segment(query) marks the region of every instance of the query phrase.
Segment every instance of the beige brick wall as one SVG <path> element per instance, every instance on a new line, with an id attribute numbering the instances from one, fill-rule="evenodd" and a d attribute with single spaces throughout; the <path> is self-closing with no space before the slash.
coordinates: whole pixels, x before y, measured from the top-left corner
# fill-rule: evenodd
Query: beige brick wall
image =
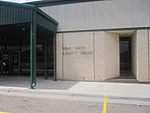
<path id="1" fill-rule="evenodd" d="M 119 44 L 119 33 L 107 32 L 102 31 L 96 32 L 88 32 L 66 33 L 61 33 L 57 34 L 57 79 L 64 80 L 79 80 L 102 81 L 111 78 L 117 77 L 120 75 Z M 135 75 L 138 81 L 142 82 L 146 82 L 150 81 L 150 49 L 150 38 L 149 40 L 150 30 L 144 30 L 137 30 L 132 37 L 132 71 L 134 75 Z"/>
<path id="2" fill-rule="evenodd" d="M 58 34 L 57 37 L 57 79 L 66 80 L 91 80 L 102 81 L 111 78 L 119 76 L 119 35 L 115 33 L 109 33 L 105 32 L 101 31 L 103 32 L 86 32 L 70 33 Z"/>
<path id="3" fill-rule="evenodd" d="M 149 47 L 149 70 L 148 77 L 150 82 L 150 28 L 148 32 L 149 44 L 148 43 Z"/>
<path id="4" fill-rule="evenodd" d="M 146 30 L 137 30 L 137 36 L 136 34 L 137 42 L 137 80 L 141 82 L 145 82 L 149 81 L 149 77 L 148 62 L 148 58 L 149 60 L 148 55 L 148 31 Z"/>
<path id="5" fill-rule="evenodd" d="M 56 39 L 56 69 L 57 79 L 58 79 L 62 80 L 63 78 L 62 65 L 63 67 L 62 63 L 63 59 L 62 56 L 63 58 L 62 53 L 62 47 L 63 43 L 62 42 L 63 38 L 63 34 L 62 33 L 58 33 L 60 34 L 57 34 Z"/>
<path id="6" fill-rule="evenodd" d="M 64 80 L 94 80 L 94 61 L 93 56 L 94 58 L 93 45 L 93 33 L 91 32 L 82 32 L 80 33 L 68 33 L 64 34 L 63 39 L 63 72 Z"/>
<path id="7" fill-rule="evenodd" d="M 132 60 L 131 58 L 132 62 L 132 72 L 136 78 L 137 76 L 137 43 L 136 32 L 135 32 L 132 37 L 132 43 L 131 47 L 132 55 Z"/>
<path id="8" fill-rule="evenodd" d="M 104 48 L 105 68 L 105 79 L 117 77 L 120 75 L 120 65 L 119 50 L 119 35 L 120 34 L 116 33 L 105 32 L 105 43 Z"/>
<path id="9" fill-rule="evenodd" d="M 105 41 L 105 34 L 102 30 L 102 32 L 96 32 L 94 33 L 95 35 L 94 34 L 95 38 L 95 80 L 97 80 L 101 81 L 105 80 L 105 59 L 104 61 L 105 57 L 104 51 Z"/>

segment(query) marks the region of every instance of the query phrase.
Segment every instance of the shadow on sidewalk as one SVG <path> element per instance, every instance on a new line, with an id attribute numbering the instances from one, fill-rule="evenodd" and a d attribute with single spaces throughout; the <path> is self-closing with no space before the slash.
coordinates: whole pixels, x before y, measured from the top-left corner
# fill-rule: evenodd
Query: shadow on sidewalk
<path id="1" fill-rule="evenodd" d="M 47 80 L 43 79 L 45 78 L 40 76 L 38 77 L 37 78 L 37 84 L 36 89 L 46 89 L 61 90 L 66 90 L 72 87 L 79 82 L 77 81 L 54 81 L 50 78 Z M 10 87 L 14 87 L 29 88 L 30 86 L 30 77 L 28 76 L 0 76 L 0 86 Z"/>

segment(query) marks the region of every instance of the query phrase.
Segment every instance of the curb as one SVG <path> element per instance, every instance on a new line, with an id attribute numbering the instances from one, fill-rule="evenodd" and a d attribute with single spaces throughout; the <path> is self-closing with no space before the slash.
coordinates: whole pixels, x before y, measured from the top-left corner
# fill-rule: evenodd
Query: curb
<path id="1" fill-rule="evenodd" d="M 23 94 L 32 95 L 51 96 L 64 96 L 75 97 L 88 98 L 92 98 L 103 99 L 104 94 L 92 94 L 80 93 L 76 93 L 68 91 L 60 90 L 46 90 L 34 89 L 36 90 L 27 88 L 13 87 L 0 87 L 0 94 Z M 106 94 L 109 100 L 110 99 L 119 99 L 128 100 L 143 101 L 150 102 L 150 98 L 148 97 L 135 97 L 137 96 L 131 97 L 127 96 L 123 95 L 125 96 L 120 96 L 112 95 L 108 94 L 108 95 Z"/>

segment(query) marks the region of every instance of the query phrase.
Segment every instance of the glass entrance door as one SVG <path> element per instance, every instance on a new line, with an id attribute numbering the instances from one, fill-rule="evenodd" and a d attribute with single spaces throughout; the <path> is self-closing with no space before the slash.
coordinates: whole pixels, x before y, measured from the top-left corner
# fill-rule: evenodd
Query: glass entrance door
<path id="1" fill-rule="evenodd" d="M 12 50 L 2 50 L 4 51 L 0 51 L 0 74 L 2 75 L 6 75 L 16 73 L 20 72 L 19 71 L 19 52 L 15 50 L 16 51 Z"/>
<path id="2" fill-rule="evenodd" d="M 123 71 L 131 71 L 131 37 L 120 37 L 120 69 L 121 73 Z"/>
<path id="3" fill-rule="evenodd" d="M 19 66 L 19 52 L 17 51 L 12 51 L 11 54 L 11 62 L 12 60 L 11 65 L 12 73 L 15 73 L 16 74 L 20 71 Z"/>
<path id="4" fill-rule="evenodd" d="M 10 63 L 10 55 L 9 51 L 1 51 L 0 60 L 1 66 L 0 70 L 1 68 L 1 74 L 4 74 L 2 75 L 8 74 L 10 70 L 9 71 L 10 67 L 9 69 Z"/>

